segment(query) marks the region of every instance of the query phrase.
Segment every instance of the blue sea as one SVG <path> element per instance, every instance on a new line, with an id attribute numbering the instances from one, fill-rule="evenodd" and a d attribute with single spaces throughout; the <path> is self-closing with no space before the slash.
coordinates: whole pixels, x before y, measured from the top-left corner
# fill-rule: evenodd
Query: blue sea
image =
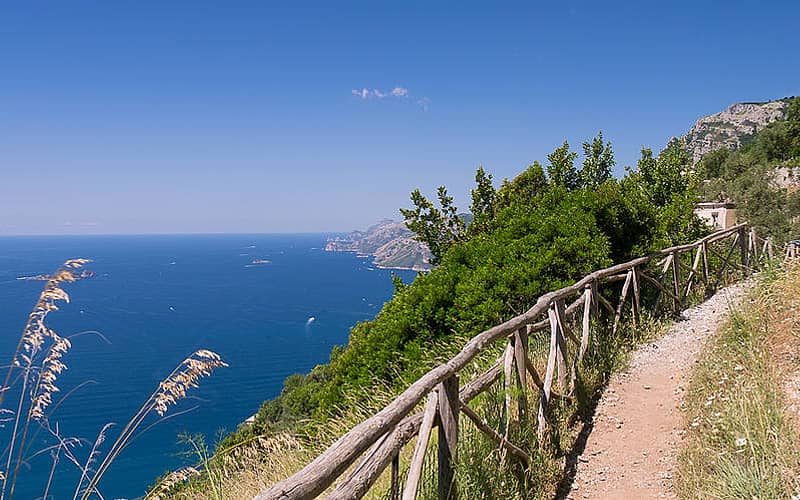
<path id="1" fill-rule="evenodd" d="M 324 252 L 325 235 L 211 235 L 0 237 L 0 364 L 7 365 L 43 283 L 16 278 L 53 272 L 65 259 L 83 257 L 94 260 L 88 267 L 96 277 L 65 286 L 72 301 L 49 315 L 49 325 L 63 336 L 95 329 L 105 338 L 93 334 L 77 336 L 64 360 L 68 367 L 56 383 L 62 390 L 54 401 L 84 382 L 49 417 L 63 435 L 83 438 L 92 443 L 103 425 L 111 421 L 121 425 L 111 429 L 104 449 L 111 445 L 117 433 L 167 374 L 192 352 L 203 347 L 218 352 L 229 365 L 203 380 L 190 398 L 169 410 L 171 414 L 197 406 L 193 411 L 162 422 L 136 439 L 118 458 L 99 486 L 105 498 L 137 498 L 164 472 L 192 462 L 180 453 L 188 448 L 177 441 L 179 433 L 203 434 L 211 444 L 220 432 L 229 431 L 256 412 L 263 400 L 277 396 L 286 375 L 306 371 L 327 360 L 332 346 L 346 344 L 351 325 L 373 318 L 393 292 L 389 271 L 374 268 L 369 260 L 347 253 Z M 32 459 L 21 473 L 14 498 L 28 499 L 41 496 L 52 461 L 47 452 Z M 54 498 L 71 498 L 78 477 L 74 466 L 62 457 L 51 493 Z M 85 460 L 91 444 L 73 450 L 80 460 Z M 395 271 L 408 283 L 414 278 L 413 271 Z M 47 445 L 39 436 L 29 454 Z M 9 428 L 0 429 L 5 447 Z"/>

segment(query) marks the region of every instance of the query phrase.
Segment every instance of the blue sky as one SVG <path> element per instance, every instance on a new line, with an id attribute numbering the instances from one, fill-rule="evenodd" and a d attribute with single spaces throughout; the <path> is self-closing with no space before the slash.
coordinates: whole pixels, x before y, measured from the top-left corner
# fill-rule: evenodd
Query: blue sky
<path id="1" fill-rule="evenodd" d="M 444 183 L 465 209 L 475 168 L 481 164 L 497 178 L 511 177 L 568 139 L 575 148 L 602 129 L 616 150 L 619 167 L 635 163 L 641 145 L 661 148 L 671 136 L 684 133 L 697 118 L 740 101 L 766 100 L 800 93 L 800 1 L 657 2 L 371 2 L 0 2 L 0 234 L 338 231 L 363 227 L 382 217 L 398 217 L 397 207 L 408 205 L 408 192 L 417 187 L 430 194 Z"/>

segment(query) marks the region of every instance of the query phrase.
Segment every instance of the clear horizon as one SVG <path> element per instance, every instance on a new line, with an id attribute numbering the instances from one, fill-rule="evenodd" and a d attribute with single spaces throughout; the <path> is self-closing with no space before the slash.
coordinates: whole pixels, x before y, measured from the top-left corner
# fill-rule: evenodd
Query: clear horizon
<path id="1" fill-rule="evenodd" d="M 82 1 L 6 5 L 0 27 L 0 60 L 5 74 L 0 82 L 0 235 L 247 234 L 339 233 L 364 228 L 383 218 L 400 219 L 399 207 L 409 206 L 409 192 L 417 188 L 432 197 L 438 185 L 447 185 L 461 211 L 467 211 L 475 168 L 481 164 L 500 184 L 568 140 L 575 151 L 601 129 L 616 153 L 618 176 L 635 163 L 643 145 L 659 151 L 671 137 L 684 134 L 699 117 L 720 111 L 736 102 L 765 101 L 800 94 L 800 42 L 795 34 L 800 4 L 786 0 L 760 4 L 736 0 L 723 5 L 709 1 L 630 5 L 622 2 L 552 4 L 463 2 L 446 4 L 353 2 L 288 4 L 191 2 L 106 4 Z"/>

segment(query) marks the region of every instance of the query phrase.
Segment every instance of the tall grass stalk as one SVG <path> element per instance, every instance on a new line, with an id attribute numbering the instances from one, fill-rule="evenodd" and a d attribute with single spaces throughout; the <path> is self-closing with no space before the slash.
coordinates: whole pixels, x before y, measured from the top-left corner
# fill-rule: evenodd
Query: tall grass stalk
<path id="1" fill-rule="evenodd" d="M 128 422 L 111 447 L 90 480 L 81 497 L 82 500 L 87 499 L 92 493 L 96 493 L 96 486 L 111 464 L 127 446 L 146 417 L 153 412 L 163 418 L 169 406 L 184 398 L 188 390 L 197 386 L 200 378 L 210 375 L 215 368 L 229 366 L 221 360 L 220 355 L 208 350 L 198 350 L 180 364 L 157 388 Z"/>
<path id="2" fill-rule="evenodd" d="M 90 277 L 93 273 L 83 269 L 89 259 L 72 259 L 67 261 L 52 274 L 32 278 L 46 282 L 26 323 L 6 373 L 0 392 L 0 420 L 10 428 L 6 445 L 0 457 L 0 500 L 13 498 L 22 467 L 35 457 L 49 452 L 52 459 L 42 497 L 47 498 L 57 477 L 59 462 L 63 456 L 81 472 L 73 498 L 86 499 L 93 495 L 103 498 L 98 489 L 98 484 L 112 463 L 134 438 L 154 425 L 139 430 L 146 417 L 153 413 L 164 419 L 168 408 L 184 397 L 189 389 L 196 387 L 200 378 L 210 375 L 214 369 L 227 366 L 216 353 L 206 350 L 198 350 L 180 364 L 158 387 L 124 428 L 95 470 L 92 466 L 101 456 L 100 449 L 112 424 L 107 424 L 100 430 L 85 461 L 79 460 L 73 450 L 87 441 L 74 437 L 64 436 L 58 426 L 52 427 L 48 416 L 77 389 L 89 382 L 80 383 L 53 405 L 53 396 L 61 390 L 57 384 L 59 376 L 68 367 L 63 358 L 72 347 L 71 338 L 88 333 L 101 335 L 97 332 L 82 332 L 69 337 L 61 336 L 46 324 L 48 313 L 58 310 L 58 302 L 69 302 L 69 296 L 61 285 Z M 56 442 L 38 451 L 31 451 L 31 445 L 42 430 Z M 4 406 L 8 399 L 14 397 L 11 407 Z"/>

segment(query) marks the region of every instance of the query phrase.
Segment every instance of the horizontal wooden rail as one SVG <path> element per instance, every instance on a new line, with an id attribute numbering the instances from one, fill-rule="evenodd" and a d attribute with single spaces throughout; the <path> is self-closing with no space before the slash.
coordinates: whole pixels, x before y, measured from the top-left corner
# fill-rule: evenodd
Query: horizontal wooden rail
<path id="1" fill-rule="evenodd" d="M 546 429 L 547 405 L 552 398 L 570 400 L 568 392 L 574 389 L 579 357 L 583 357 L 589 343 L 591 317 L 600 305 L 607 309 L 616 330 L 623 317 L 626 298 L 635 321 L 641 306 L 640 286 L 643 280 L 655 285 L 659 297 L 663 294 L 671 298 L 677 311 L 682 307 L 696 277 L 709 282 L 709 250 L 711 244 L 733 237 L 734 241 L 716 278 L 720 280 L 738 244 L 741 251 L 738 268 L 751 268 L 757 257 L 757 235 L 747 235 L 747 224 L 739 224 L 730 228 L 715 232 L 693 243 L 675 246 L 588 274 L 573 284 L 540 296 L 529 310 L 475 336 L 451 359 L 427 372 L 376 414 L 355 426 L 296 474 L 273 485 L 256 496 L 256 500 L 313 498 L 325 491 L 371 447 L 371 451 L 330 494 L 329 498 L 359 498 L 365 494 L 384 470 L 398 455 L 402 447 L 418 433 L 423 419 L 422 413 L 410 414 L 439 385 L 454 378 L 489 346 L 500 339 L 509 338 L 509 355 L 457 392 L 449 396 L 438 411 L 455 412 L 494 383 L 505 372 L 507 386 L 513 377 L 521 389 L 518 416 L 523 419 L 527 412 L 527 391 L 529 375 L 540 394 L 539 422 L 540 436 Z M 456 486 L 450 484 L 453 475 L 448 461 L 454 457 L 458 420 L 448 417 L 446 429 L 440 431 L 440 495 L 452 496 Z M 545 380 L 540 378 L 527 353 L 528 336 L 549 326 L 552 332 Z M 619 302 L 616 308 L 600 291 L 602 285 L 610 286 L 624 280 Z M 492 440 L 505 439 L 473 413 L 467 416 Z M 580 338 L 570 327 L 569 319 L 583 307 Z M 640 270 L 653 262 L 664 267 L 658 280 Z M 500 445 L 525 462 L 526 452 L 502 440 Z M 679 254 L 696 250 L 693 261 L 682 262 Z M 772 253 L 770 240 L 764 240 L 762 255 Z M 682 283 L 681 268 L 689 271 L 686 287 Z M 574 342 L 576 349 L 568 350 L 565 339 Z M 509 362 L 517 366 L 515 372 L 504 368 Z M 398 484 L 397 471 L 393 466 L 393 484 Z M 511 419 L 511 406 L 506 404 L 507 421 Z M 565 309 L 564 301 L 576 296 L 575 300 Z M 552 386 L 554 379 L 558 382 L 558 392 Z M 439 417 L 433 425 L 441 425 Z"/>

